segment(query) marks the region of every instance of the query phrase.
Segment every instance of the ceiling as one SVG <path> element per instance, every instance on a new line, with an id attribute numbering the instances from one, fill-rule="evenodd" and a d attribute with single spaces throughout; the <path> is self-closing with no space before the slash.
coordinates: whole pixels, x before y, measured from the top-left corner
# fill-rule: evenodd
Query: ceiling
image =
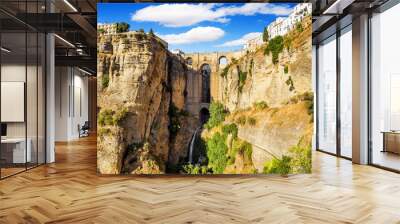
<path id="1" fill-rule="evenodd" d="M 25 35 L 20 33 L 25 33 L 29 42 L 33 36 L 28 33 L 41 33 L 48 32 L 57 34 L 55 38 L 55 43 L 56 65 L 63 65 L 76 66 L 88 71 L 94 75 L 96 72 L 96 48 L 97 32 L 96 34 L 97 21 L 96 0 L 0 0 L 0 24 L 3 36 L 7 42 L 7 48 L 13 49 L 9 56 L 26 55 L 25 48 Z M 27 51 L 28 55 L 32 52 L 36 51 L 36 47 L 28 43 Z"/>
<path id="2" fill-rule="evenodd" d="M 373 12 L 378 8 L 390 0 L 312 0 L 313 8 L 313 43 L 316 44 L 332 35 L 341 29 L 347 26 L 352 23 L 352 19 L 364 13 Z"/>

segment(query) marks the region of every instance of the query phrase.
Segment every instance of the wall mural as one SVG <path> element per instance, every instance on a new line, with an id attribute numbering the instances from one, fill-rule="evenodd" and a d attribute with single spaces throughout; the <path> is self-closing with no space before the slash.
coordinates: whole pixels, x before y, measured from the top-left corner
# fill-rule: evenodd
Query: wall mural
<path id="1" fill-rule="evenodd" d="M 311 142 L 313 131 L 313 99 L 311 73 L 312 50 L 311 41 L 311 4 L 254 3 L 234 4 L 204 4 L 182 3 L 169 4 L 153 3 L 98 3 L 98 131 L 97 144 L 98 172 L 102 174 L 280 174 L 311 173 Z"/>

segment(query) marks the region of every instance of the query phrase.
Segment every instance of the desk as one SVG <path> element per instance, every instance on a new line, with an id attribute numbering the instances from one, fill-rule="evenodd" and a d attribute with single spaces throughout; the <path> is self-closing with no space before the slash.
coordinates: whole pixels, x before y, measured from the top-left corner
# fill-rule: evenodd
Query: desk
<path id="1" fill-rule="evenodd" d="M 385 131 L 380 133 L 384 134 L 383 135 L 383 148 L 382 152 L 390 152 L 398 154 L 400 154 L 400 132 L 398 131 Z"/>
<path id="2" fill-rule="evenodd" d="M 2 152 L 1 153 L 2 159 L 6 159 L 6 163 L 16 163 L 14 164 L 22 163 L 31 162 L 32 155 L 31 154 L 31 148 L 32 142 L 30 138 L 28 138 L 26 142 L 28 143 L 26 149 L 27 149 L 25 153 L 25 138 L 4 138 L 6 139 L 1 139 L 1 147 Z"/>

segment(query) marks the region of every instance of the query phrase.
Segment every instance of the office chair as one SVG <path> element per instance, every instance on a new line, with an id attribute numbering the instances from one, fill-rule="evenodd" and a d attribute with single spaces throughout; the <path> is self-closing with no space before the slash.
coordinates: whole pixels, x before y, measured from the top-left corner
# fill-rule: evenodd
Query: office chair
<path id="1" fill-rule="evenodd" d="M 83 126 L 79 128 L 79 124 L 78 126 L 79 130 L 79 138 L 82 137 L 87 137 L 89 134 L 90 124 L 89 126 L 89 121 L 85 121 L 84 125 Z"/>

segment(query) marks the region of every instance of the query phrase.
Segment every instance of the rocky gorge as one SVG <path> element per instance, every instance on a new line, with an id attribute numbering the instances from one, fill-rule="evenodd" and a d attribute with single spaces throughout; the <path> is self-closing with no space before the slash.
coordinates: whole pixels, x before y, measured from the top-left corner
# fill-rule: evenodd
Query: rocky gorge
<path id="1" fill-rule="evenodd" d="M 138 31 L 99 36 L 98 43 L 98 172 L 104 174 L 118 174 L 122 173 L 137 174 L 183 173 L 194 174 L 302 173 L 311 172 L 311 141 L 313 129 L 313 97 L 311 81 L 311 18 L 307 17 L 283 37 L 279 36 L 266 42 L 255 50 L 244 52 L 240 57 L 234 58 L 222 69 L 211 73 L 211 87 L 219 87 L 211 91 L 210 117 L 203 127 L 199 119 L 198 111 L 193 111 L 188 102 L 190 92 L 189 77 L 201 74 L 197 68 L 188 64 L 186 59 L 167 50 L 167 44 L 153 34 Z M 188 163 L 190 143 L 194 144 L 193 163 Z M 200 126 L 202 130 L 197 135 L 193 135 Z"/>

